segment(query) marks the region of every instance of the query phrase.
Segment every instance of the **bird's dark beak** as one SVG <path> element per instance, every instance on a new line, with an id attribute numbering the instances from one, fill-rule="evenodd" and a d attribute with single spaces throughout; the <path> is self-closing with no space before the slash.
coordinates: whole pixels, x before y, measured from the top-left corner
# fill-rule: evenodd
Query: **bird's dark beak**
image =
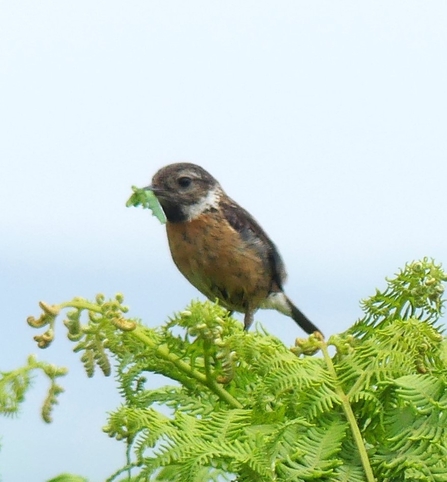
<path id="1" fill-rule="evenodd" d="M 151 191 L 155 194 L 155 196 L 161 195 L 165 192 L 164 189 L 155 187 L 153 185 L 149 185 L 141 189 Z"/>

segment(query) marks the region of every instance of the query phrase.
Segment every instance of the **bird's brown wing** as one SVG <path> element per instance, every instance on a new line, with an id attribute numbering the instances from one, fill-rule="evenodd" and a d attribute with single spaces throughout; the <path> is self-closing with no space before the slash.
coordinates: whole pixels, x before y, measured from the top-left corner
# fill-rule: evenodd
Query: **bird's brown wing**
<path id="1" fill-rule="evenodd" d="M 225 200 L 221 200 L 220 205 L 221 210 L 225 218 L 233 229 L 238 233 L 244 241 L 255 248 L 263 259 L 266 260 L 271 272 L 272 282 L 271 291 L 282 291 L 286 276 L 285 266 L 279 253 L 275 245 L 255 219 L 244 209 L 227 197 Z"/>

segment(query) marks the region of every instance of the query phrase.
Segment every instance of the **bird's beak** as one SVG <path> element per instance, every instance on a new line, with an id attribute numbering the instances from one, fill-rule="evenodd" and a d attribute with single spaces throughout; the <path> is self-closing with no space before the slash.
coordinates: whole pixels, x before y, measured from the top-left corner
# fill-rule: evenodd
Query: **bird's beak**
<path id="1" fill-rule="evenodd" d="M 141 189 L 151 191 L 157 196 L 158 195 L 162 195 L 164 191 L 162 188 L 158 188 L 153 186 L 154 185 L 149 185 Z"/>

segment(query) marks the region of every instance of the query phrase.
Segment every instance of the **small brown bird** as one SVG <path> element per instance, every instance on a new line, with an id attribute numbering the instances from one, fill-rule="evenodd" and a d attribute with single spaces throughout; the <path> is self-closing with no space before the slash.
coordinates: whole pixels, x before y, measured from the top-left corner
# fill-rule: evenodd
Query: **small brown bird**
<path id="1" fill-rule="evenodd" d="M 290 301 L 283 291 L 283 286 L 286 276 L 285 267 L 276 247 L 254 218 L 245 210 L 227 196 L 216 179 L 198 165 L 187 163 L 176 163 L 163 167 L 154 175 L 151 185 L 146 188 L 154 192 L 164 210 L 167 220 L 167 235 L 172 257 L 180 272 L 200 291 L 212 301 L 219 300 L 221 305 L 229 310 L 245 313 L 244 326 L 247 331 L 253 321 L 254 312 L 259 308 L 274 309 L 292 318 L 303 330 L 309 334 L 320 330 Z"/>

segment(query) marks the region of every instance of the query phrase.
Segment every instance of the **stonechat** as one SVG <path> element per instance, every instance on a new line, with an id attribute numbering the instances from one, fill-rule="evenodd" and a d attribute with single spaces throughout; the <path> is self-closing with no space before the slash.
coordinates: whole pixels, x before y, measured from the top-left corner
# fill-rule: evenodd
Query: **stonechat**
<path id="1" fill-rule="evenodd" d="M 253 217 L 226 194 L 216 179 L 200 166 L 190 163 L 175 163 L 164 167 L 155 174 L 151 185 L 145 188 L 154 192 L 164 210 L 167 220 L 167 236 L 172 257 L 179 270 L 195 287 L 212 301 L 218 299 L 221 305 L 229 310 L 244 313 L 244 326 L 247 331 L 253 321 L 254 314 L 259 308 L 274 309 L 290 317 L 308 334 L 320 331 L 291 301 L 284 293 L 283 287 L 286 277 L 285 267 L 275 245 Z"/>

